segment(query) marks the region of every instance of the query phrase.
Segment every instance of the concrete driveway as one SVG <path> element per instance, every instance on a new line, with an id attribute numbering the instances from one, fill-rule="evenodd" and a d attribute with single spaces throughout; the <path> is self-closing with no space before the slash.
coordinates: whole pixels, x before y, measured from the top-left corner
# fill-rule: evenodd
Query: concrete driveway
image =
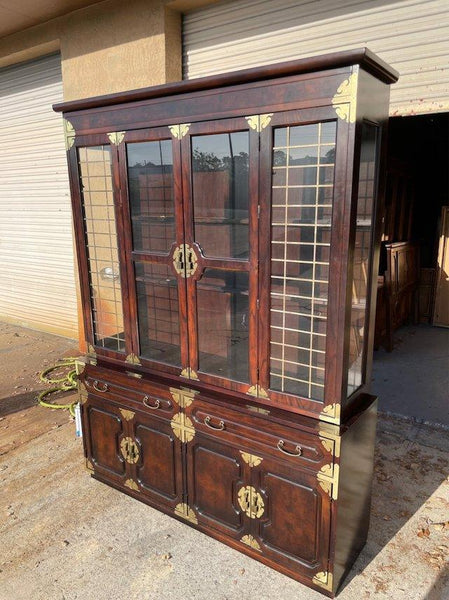
<path id="1" fill-rule="evenodd" d="M 67 411 L 45 409 L 34 404 L 36 390 L 45 387 L 38 383 L 37 372 L 59 356 L 73 352 L 72 341 L 0 324 L 0 523 L 0 600 L 235 600 L 245 598 L 261 600 L 317 600 L 323 596 L 135 500 L 91 479 L 83 465 L 81 441 L 75 437 L 74 424 Z M 449 436 L 446 430 L 390 417 L 381 417 L 379 421 L 371 528 L 368 541 L 338 597 L 342 600 L 447 600 L 449 596 L 449 459 Z"/>

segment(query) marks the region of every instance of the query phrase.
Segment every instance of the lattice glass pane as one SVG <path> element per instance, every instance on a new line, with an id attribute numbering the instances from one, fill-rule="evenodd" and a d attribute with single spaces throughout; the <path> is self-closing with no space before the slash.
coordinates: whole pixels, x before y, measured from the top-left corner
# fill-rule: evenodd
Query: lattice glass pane
<path id="1" fill-rule="evenodd" d="M 242 132 L 196 136 L 192 136 L 192 175 L 195 242 L 199 244 L 206 256 L 247 259 L 249 254 L 248 208 L 249 180 L 249 132 Z"/>
<path id="2" fill-rule="evenodd" d="M 133 246 L 135 250 L 167 253 L 175 239 L 175 212 L 174 205 L 172 140 L 154 141 L 127 144 L 129 191 L 133 238 Z"/>
<path id="3" fill-rule="evenodd" d="M 197 283 L 199 366 L 200 371 L 226 378 L 244 382 L 249 382 L 249 334 L 248 329 L 249 297 L 248 293 L 249 277 L 247 272 L 238 272 L 207 268 L 201 278 Z"/>
<path id="4" fill-rule="evenodd" d="M 141 262 L 136 262 L 135 266 L 138 318 L 141 356 L 165 363 L 177 366 L 181 366 L 179 318 L 178 281 L 171 268 L 166 265 Z"/>
<path id="5" fill-rule="evenodd" d="M 109 146 L 98 146 L 78 149 L 78 156 L 84 225 L 87 248 L 91 303 L 95 345 L 116 351 L 123 352 L 125 348 L 124 329 L 116 228 L 112 187 L 111 154 Z"/>
<path id="6" fill-rule="evenodd" d="M 364 122 L 362 132 L 362 137 L 358 195 L 356 219 L 356 232 L 353 265 L 352 294 L 352 304 L 350 326 L 349 365 L 348 376 L 347 395 L 350 395 L 361 386 L 364 380 L 364 352 L 366 333 L 365 329 L 368 287 L 370 275 L 371 245 L 374 212 L 377 146 L 377 136 L 378 130 L 376 126 Z"/>
<path id="7" fill-rule="evenodd" d="M 336 125 L 335 121 L 316 124 L 277 128 L 274 133 L 272 195 L 271 239 L 272 243 L 271 274 L 271 311 L 270 388 L 275 390 L 320 400 L 324 400 L 325 357 L 330 245 L 335 155 Z"/>

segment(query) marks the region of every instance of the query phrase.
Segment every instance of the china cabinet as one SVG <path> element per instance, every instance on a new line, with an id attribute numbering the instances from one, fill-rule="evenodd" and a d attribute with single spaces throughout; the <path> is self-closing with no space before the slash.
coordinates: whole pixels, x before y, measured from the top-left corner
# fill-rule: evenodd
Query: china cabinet
<path id="1" fill-rule="evenodd" d="M 58 105 L 64 115 L 85 329 L 90 354 L 80 382 L 86 462 L 94 477 L 117 488 L 332 597 L 365 542 L 368 526 L 377 401 L 369 393 L 378 253 L 376 199 L 382 195 L 382 162 L 390 86 L 398 75 L 368 50 L 362 49 Z"/>

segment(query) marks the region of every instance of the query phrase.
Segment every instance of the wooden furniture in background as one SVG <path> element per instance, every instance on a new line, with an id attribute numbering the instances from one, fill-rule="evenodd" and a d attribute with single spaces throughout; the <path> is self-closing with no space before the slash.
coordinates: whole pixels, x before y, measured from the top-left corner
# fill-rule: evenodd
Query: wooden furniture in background
<path id="1" fill-rule="evenodd" d="M 381 241 L 387 243 L 411 241 L 412 237 L 412 227 L 415 204 L 415 184 L 413 175 L 409 166 L 401 160 L 390 156 L 387 163 L 386 185 L 385 202 L 383 208 L 384 214 L 382 220 L 382 228 Z"/>
<path id="2" fill-rule="evenodd" d="M 419 245 L 412 242 L 400 242 L 385 245 L 387 268 L 384 275 L 381 289 L 378 288 L 378 302 L 376 324 L 375 346 L 384 345 L 390 353 L 393 349 L 393 335 L 395 330 L 405 323 L 412 321 L 414 323 L 418 323 L 418 287 L 420 274 L 419 261 Z"/>
<path id="3" fill-rule="evenodd" d="M 449 327 L 449 206 L 443 206 L 441 213 L 439 237 L 438 257 L 436 277 L 435 295 L 435 299 L 433 321 L 434 325 Z"/>
<path id="4" fill-rule="evenodd" d="M 86 462 L 94 477 L 171 515 L 327 595 L 333 596 L 364 544 L 368 530 L 377 402 L 369 393 L 380 232 L 375 223 L 378 176 L 384 162 L 382 130 L 388 117 L 389 86 L 398 74 L 365 49 L 63 104 L 55 108 L 64 111 L 85 325 L 90 352 L 80 383 Z"/>
<path id="5" fill-rule="evenodd" d="M 432 322 L 435 286 L 436 270 L 435 268 L 420 268 L 420 276 L 418 290 L 419 322 L 428 324 Z"/>

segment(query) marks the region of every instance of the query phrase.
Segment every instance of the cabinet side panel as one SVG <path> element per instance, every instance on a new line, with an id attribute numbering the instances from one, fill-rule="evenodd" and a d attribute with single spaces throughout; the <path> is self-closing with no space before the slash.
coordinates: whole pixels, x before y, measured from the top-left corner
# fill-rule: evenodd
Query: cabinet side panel
<path id="1" fill-rule="evenodd" d="M 374 337 L 381 227 L 383 212 L 385 188 L 388 112 L 390 91 L 389 87 L 360 68 L 358 76 L 357 119 L 355 141 L 355 168 L 353 174 L 352 220 L 349 243 L 350 247 L 350 264 L 346 294 L 345 364 L 342 375 L 341 401 L 342 421 L 348 418 L 365 394 L 370 391 Z M 357 280 L 354 285 L 354 274 L 359 283 L 364 279 L 365 297 L 364 304 L 362 346 L 358 349 L 360 365 L 358 379 L 351 379 L 351 356 L 361 342 L 360 337 L 361 326 L 352 318 L 357 311 Z M 363 211 L 363 202 L 369 194 L 367 185 L 372 187 L 371 192 L 373 203 L 369 227 L 372 237 L 367 261 L 361 261 L 360 236 L 364 226 Z M 369 164 L 363 142 L 363 130 L 368 126 L 377 127 L 375 161 L 374 165 Z M 371 176 L 367 177 L 369 167 L 374 170 Z"/>
<path id="2" fill-rule="evenodd" d="M 340 470 L 337 515 L 336 538 L 334 566 L 334 585 L 338 588 L 343 578 L 349 570 L 366 542 L 369 526 L 375 438 L 376 432 L 377 410 L 377 398 L 372 403 L 349 428 L 343 435 L 341 445 Z"/>

